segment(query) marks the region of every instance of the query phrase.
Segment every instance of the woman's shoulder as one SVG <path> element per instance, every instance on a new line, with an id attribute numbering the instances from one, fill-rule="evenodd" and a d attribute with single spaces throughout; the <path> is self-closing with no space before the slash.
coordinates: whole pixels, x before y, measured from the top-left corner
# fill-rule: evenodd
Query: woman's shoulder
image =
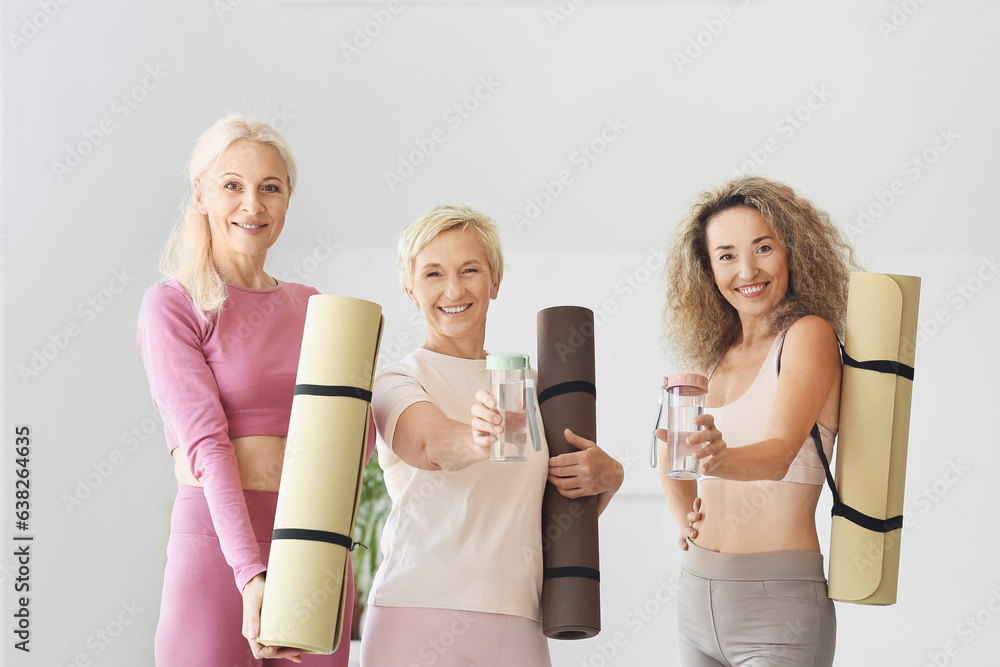
<path id="1" fill-rule="evenodd" d="M 419 348 L 399 359 L 385 365 L 376 374 L 375 381 L 384 380 L 395 377 L 404 377 L 419 378 L 421 371 L 426 365 L 426 360 L 422 361 L 419 352 L 422 348 Z"/>
<path id="2" fill-rule="evenodd" d="M 785 333 L 785 340 L 814 339 L 827 342 L 833 341 L 836 342 L 837 338 L 832 325 L 826 320 L 820 316 L 809 314 L 811 315 L 805 315 L 798 319 L 789 326 Z"/>
<path id="3" fill-rule="evenodd" d="M 185 340 L 191 343 L 208 335 L 212 328 L 210 324 L 200 317 L 191 297 L 182 285 L 176 280 L 169 280 L 151 285 L 143 295 L 139 310 L 137 325 L 137 340 L 140 351 L 153 346 L 155 341 L 159 344 L 168 341 Z"/>
<path id="4" fill-rule="evenodd" d="M 470 377 L 485 373 L 485 360 L 474 360 L 448 356 L 420 347 L 403 357 L 384 366 L 377 374 L 374 381 L 380 389 L 399 384 L 419 385 L 428 388 L 451 388 L 466 381 Z"/>
<path id="5" fill-rule="evenodd" d="M 816 315 L 805 315 L 791 324 L 785 332 L 781 355 L 785 359 L 799 359 L 804 358 L 813 359 L 836 360 L 839 364 L 839 341 L 831 324 L 826 320 Z"/>
<path id="6" fill-rule="evenodd" d="M 176 278 L 152 284 L 144 293 L 140 307 L 140 318 L 156 315 L 162 316 L 170 314 L 177 315 L 185 313 L 191 313 L 197 315 L 192 299 L 182 284 Z"/>
<path id="7" fill-rule="evenodd" d="M 386 365 L 379 370 L 373 379 L 372 390 L 372 404 L 378 420 L 380 412 L 389 409 L 396 409 L 400 404 L 405 402 L 412 403 L 413 396 L 426 396 L 428 392 L 425 387 L 426 373 L 420 364 L 415 353 L 410 353 L 402 358 Z"/>
<path id="8" fill-rule="evenodd" d="M 322 294 L 319 290 L 314 287 L 298 283 L 283 281 L 279 279 L 275 279 L 284 291 L 285 290 L 296 295 L 300 295 L 305 297 Z"/>

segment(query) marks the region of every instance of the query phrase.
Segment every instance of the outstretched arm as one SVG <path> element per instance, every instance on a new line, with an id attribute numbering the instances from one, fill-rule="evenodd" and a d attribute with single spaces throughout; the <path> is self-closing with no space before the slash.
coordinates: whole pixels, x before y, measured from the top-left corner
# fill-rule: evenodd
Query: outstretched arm
<path id="1" fill-rule="evenodd" d="M 484 434 L 493 426 L 474 414 L 469 422 L 464 423 L 449 418 L 433 403 L 424 401 L 415 403 L 404 410 L 397 421 L 391 446 L 396 455 L 410 466 L 426 470 L 460 470 L 480 461 L 488 459 L 490 454 L 490 445 Z"/>
<path id="2" fill-rule="evenodd" d="M 782 479 L 805 441 L 835 387 L 839 387 L 841 372 L 839 345 L 831 326 L 818 316 L 806 316 L 795 322 L 787 331 L 781 356 L 781 367 L 775 399 L 768 422 L 765 438 L 759 442 L 729 450 L 709 413 L 695 419 L 705 429 L 688 437 L 688 444 L 705 444 L 694 456 L 702 460 L 702 472 L 726 479 L 745 481 Z"/>

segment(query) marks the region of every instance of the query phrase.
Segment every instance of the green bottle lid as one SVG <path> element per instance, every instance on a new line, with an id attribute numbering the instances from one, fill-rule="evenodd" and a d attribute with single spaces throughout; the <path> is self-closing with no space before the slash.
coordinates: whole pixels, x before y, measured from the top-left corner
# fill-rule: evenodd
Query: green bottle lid
<path id="1" fill-rule="evenodd" d="M 486 359 L 486 366 L 488 370 L 523 370 L 529 368 L 529 359 L 528 355 L 513 353 L 499 353 L 495 354 L 489 354 Z"/>

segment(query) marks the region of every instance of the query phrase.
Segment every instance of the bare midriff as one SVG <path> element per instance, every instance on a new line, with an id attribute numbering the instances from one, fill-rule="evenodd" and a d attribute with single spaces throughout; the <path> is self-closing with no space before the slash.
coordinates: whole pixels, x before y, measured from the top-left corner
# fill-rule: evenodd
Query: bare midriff
<path id="1" fill-rule="evenodd" d="M 239 469 L 242 488 L 250 490 L 278 491 L 283 461 L 286 437 L 274 435 L 254 435 L 237 438 L 232 440 Z M 179 484 L 198 487 L 202 486 L 193 476 L 186 454 L 180 446 L 172 451 L 175 474 Z"/>
<path id="2" fill-rule="evenodd" d="M 696 527 L 699 536 L 693 542 L 703 548 L 722 553 L 754 553 L 791 550 L 820 552 L 814 517 L 823 486 L 793 482 L 771 481 L 735 481 L 720 479 L 708 479 L 700 484 L 701 509 L 704 519 Z"/>

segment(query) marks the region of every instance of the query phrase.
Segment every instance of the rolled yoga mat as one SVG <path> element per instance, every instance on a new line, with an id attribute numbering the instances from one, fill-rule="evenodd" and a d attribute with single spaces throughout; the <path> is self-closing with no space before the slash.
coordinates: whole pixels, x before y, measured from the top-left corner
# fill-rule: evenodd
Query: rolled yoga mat
<path id="1" fill-rule="evenodd" d="M 828 594 L 835 601 L 884 606 L 896 602 L 899 565 L 905 469 L 907 452 L 920 282 L 918 277 L 872 273 L 851 273 L 848 299 L 836 472 Z"/>
<path id="2" fill-rule="evenodd" d="M 553 484 L 545 483 L 542 524 L 543 562 L 542 620 L 544 635 L 554 639 L 584 639 L 597 635 L 601 630 L 598 519 L 597 496 L 572 500 L 562 496 Z M 563 306 L 541 310 L 537 317 L 538 353 L 538 399 L 550 456 L 579 451 L 565 440 L 564 429 L 568 428 L 578 435 L 596 442 L 596 398 L 593 312 L 583 307 Z"/>
<path id="3" fill-rule="evenodd" d="M 352 613 L 353 600 L 346 600 L 347 570 L 365 460 L 372 382 L 384 322 L 380 305 L 355 298 L 330 295 L 314 295 L 309 298 L 278 496 L 261 617 L 260 644 L 298 648 L 305 653 L 331 654 L 339 646 L 344 613 Z"/>

